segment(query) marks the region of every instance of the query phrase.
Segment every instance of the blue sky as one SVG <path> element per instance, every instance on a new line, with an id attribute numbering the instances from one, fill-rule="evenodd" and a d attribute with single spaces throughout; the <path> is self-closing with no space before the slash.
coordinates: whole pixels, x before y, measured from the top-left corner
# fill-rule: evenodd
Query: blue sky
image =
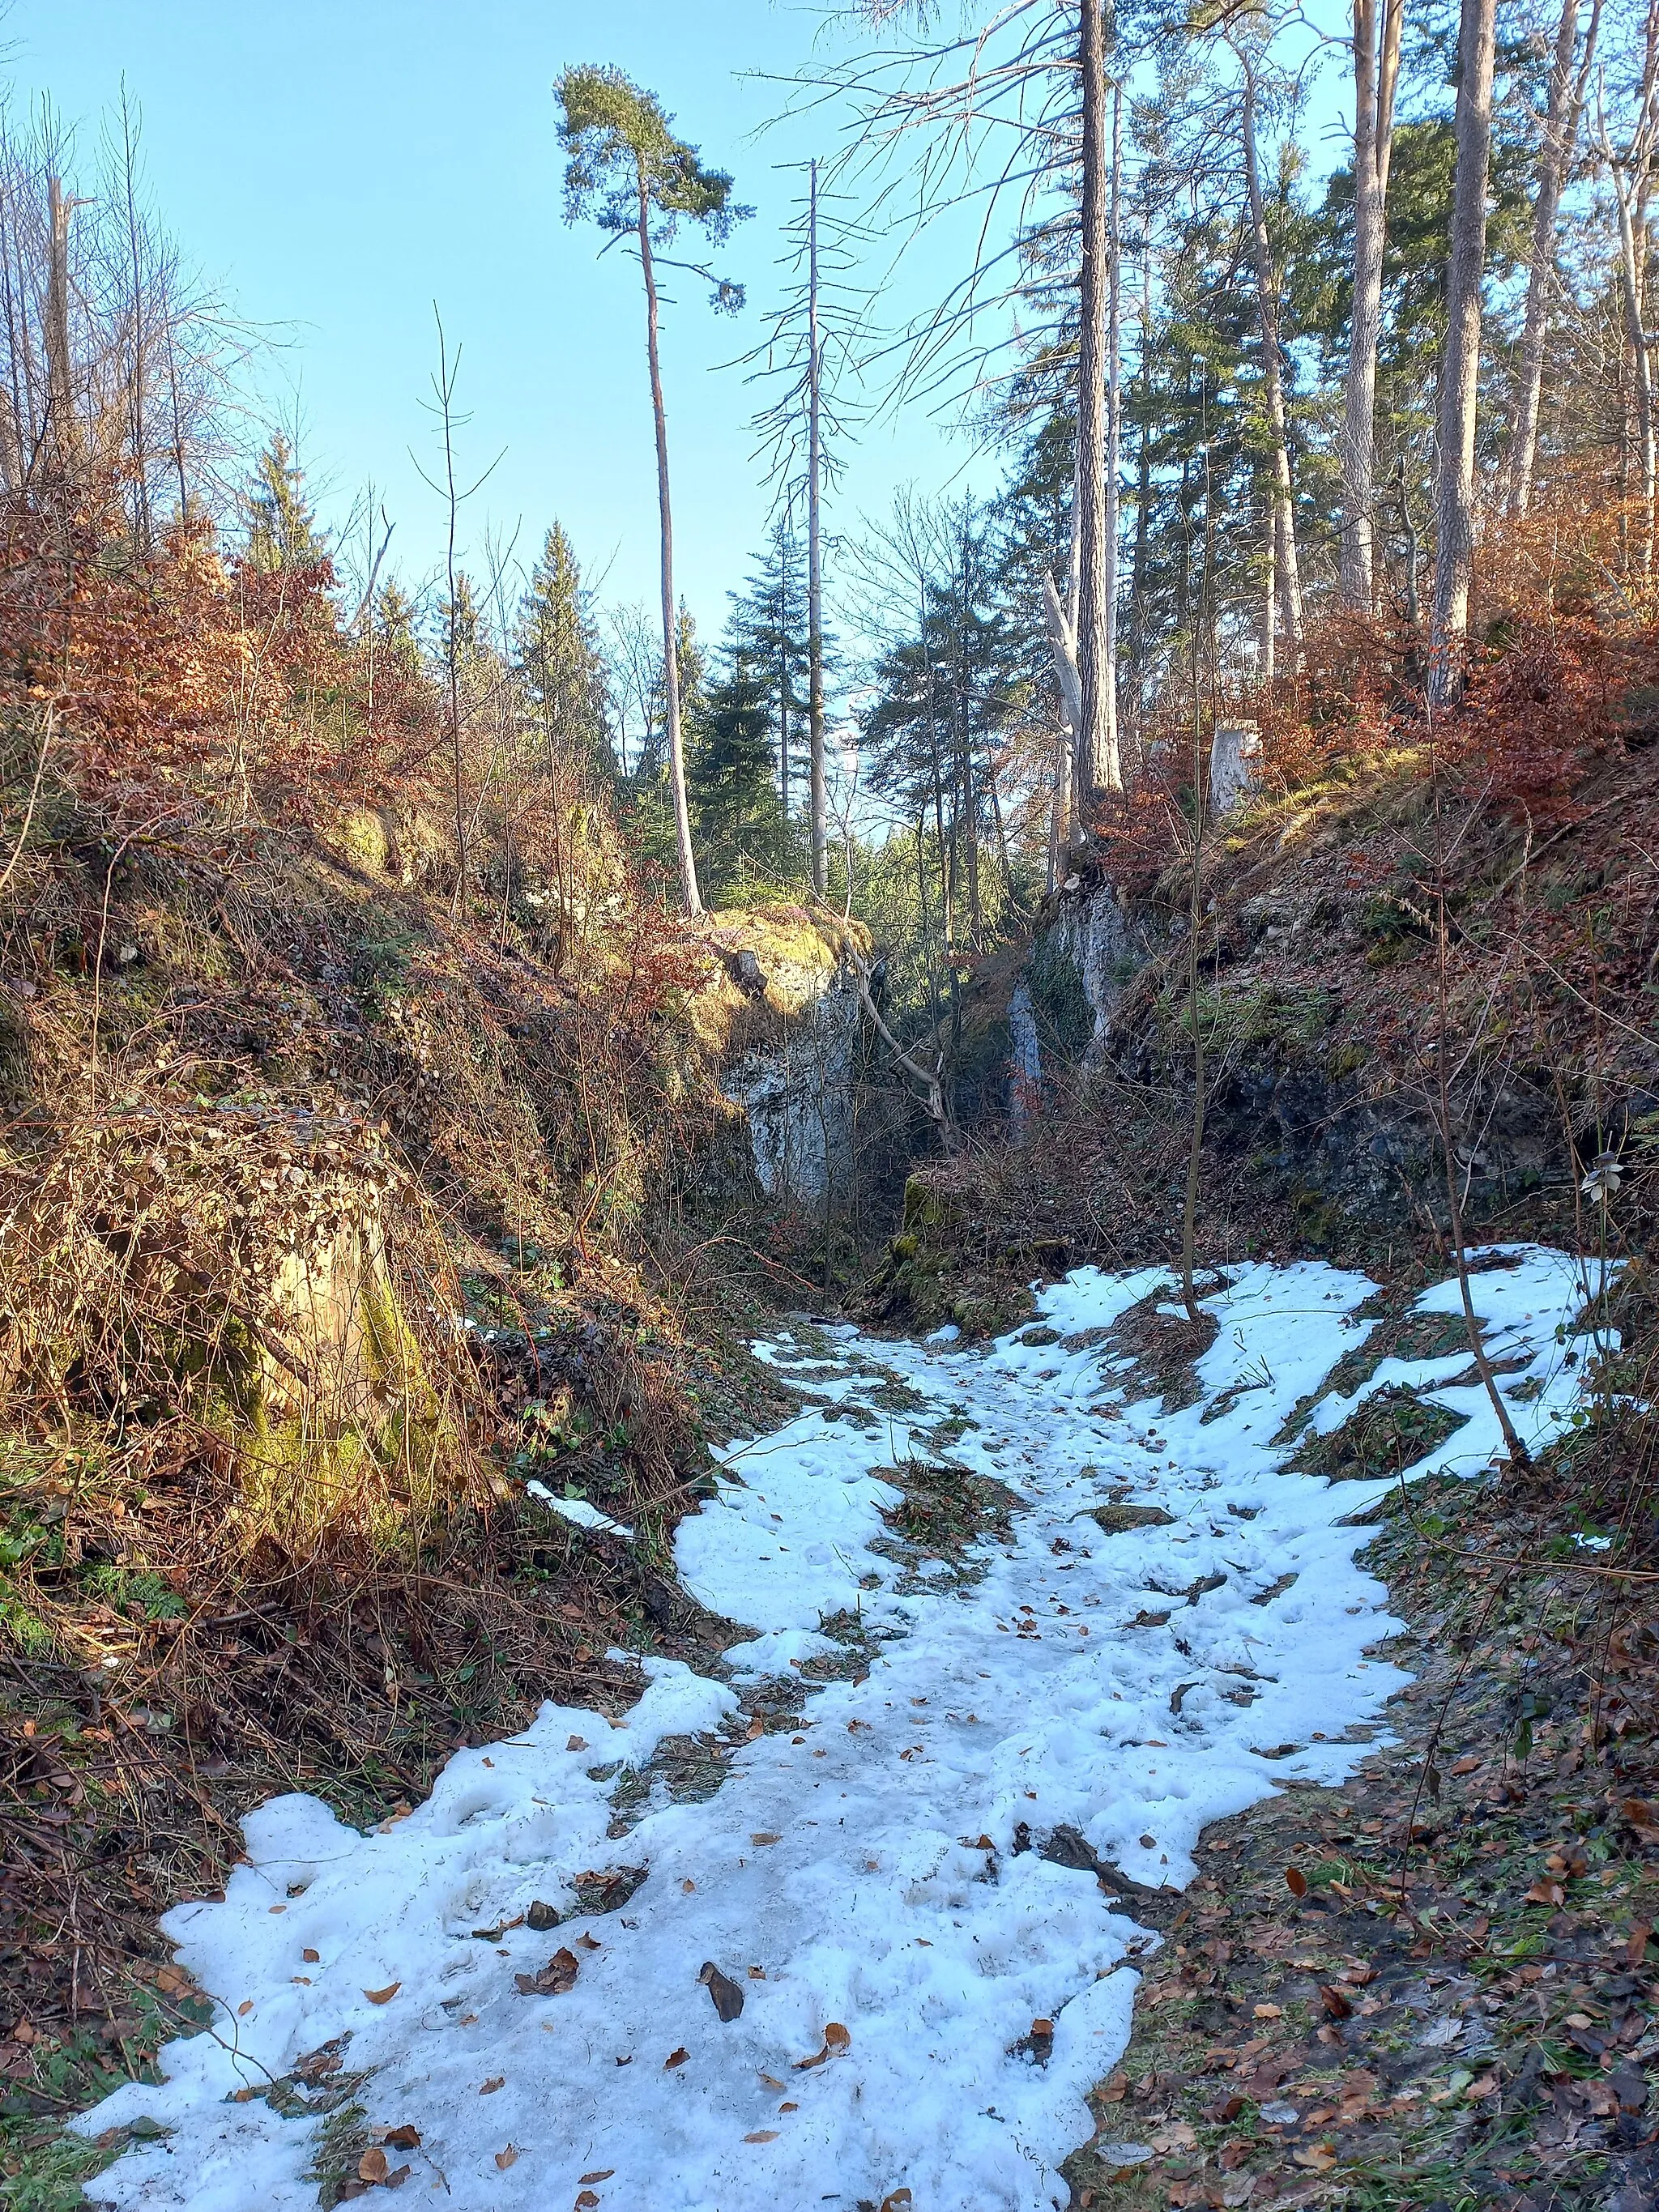
<path id="1" fill-rule="evenodd" d="M 531 557 L 556 514 L 610 599 L 652 600 L 656 588 L 655 486 L 638 270 L 617 252 L 596 261 L 597 234 L 564 226 L 551 83 L 567 62 L 612 61 L 656 91 L 707 159 L 731 170 L 757 216 L 736 234 L 723 263 L 750 287 L 750 311 L 738 325 L 712 315 L 691 279 L 665 316 L 665 352 L 681 587 L 704 630 L 715 629 L 763 531 L 767 508 L 748 422 L 755 394 L 720 364 L 742 350 L 774 289 L 770 266 L 797 181 L 776 166 L 830 148 L 828 121 L 752 137 L 785 96 L 755 74 L 790 72 L 812 58 L 820 14 L 754 0 L 613 0 L 603 9 L 545 0 L 17 0 L 6 21 L 14 97 L 49 93 L 89 153 L 123 80 L 143 114 L 144 155 L 155 199 L 187 255 L 271 341 L 258 378 L 271 412 L 301 411 L 304 460 L 326 511 L 340 516 L 371 477 L 396 521 L 392 557 L 415 582 L 441 560 L 442 515 L 408 456 L 432 457 L 431 427 L 421 407 L 435 361 L 433 300 L 462 348 L 463 465 L 506 456 L 463 525 L 475 555 L 489 525 Z M 900 481 L 937 486 L 964 465 L 968 448 L 915 411 L 866 435 L 854 462 L 839 520 L 883 504 Z M 942 258 L 943 236 L 925 248 L 917 285 Z"/>

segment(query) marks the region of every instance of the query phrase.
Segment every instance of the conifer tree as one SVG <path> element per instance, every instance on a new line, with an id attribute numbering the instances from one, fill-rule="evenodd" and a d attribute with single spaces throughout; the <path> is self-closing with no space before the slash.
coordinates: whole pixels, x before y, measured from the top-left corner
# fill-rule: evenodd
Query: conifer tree
<path id="1" fill-rule="evenodd" d="M 787 510 L 778 516 L 744 593 L 734 594 L 726 642 L 728 653 L 743 655 L 763 698 L 770 743 L 777 767 L 781 811 L 787 818 L 792 809 L 792 772 L 799 763 L 807 736 L 811 701 L 811 639 L 805 562 L 793 520 Z"/>
<path id="2" fill-rule="evenodd" d="M 714 246 L 723 244 L 734 222 L 752 211 L 732 202 L 731 175 L 704 167 L 696 148 L 674 136 L 661 103 L 615 68 L 588 65 L 565 70 L 555 88 L 562 114 L 558 133 L 568 156 L 565 180 L 566 219 L 573 222 L 591 213 L 611 242 L 631 237 L 641 265 L 647 308 L 647 348 L 655 428 L 659 492 L 666 732 L 678 860 L 684 903 L 692 915 L 702 910 L 687 799 L 679 678 L 674 646 L 677 610 L 666 422 L 659 360 L 657 262 L 662 248 L 673 242 L 682 219 L 697 224 Z M 664 265 L 693 269 L 712 284 L 711 303 L 718 312 L 735 313 L 743 304 L 743 288 L 713 276 L 704 264 L 665 261 Z"/>
<path id="3" fill-rule="evenodd" d="M 273 431 L 243 495 L 246 557 L 252 567 L 264 573 L 313 566 L 326 556 L 326 545 L 305 493 L 302 471 L 285 433 Z"/>
<path id="4" fill-rule="evenodd" d="M 785 823 L 774 780 L 770 679 L 749 651 L 740 647 L 733 653 L 726 674 L 708 687 L 690 767 L 691 793 L 706 872 L 716 895 L 737 889 L 757 877 L 776 878 L 785 856 Z"/>
<path id="5" fill-rule="evenodd" d="M 550 764 L 558 757 L 614 771 L 605 719 L 606 687 L 604 664 L 585 599 L 579 565 L 567 534 L 556 521 L 550 531 L 519 610 L 514 643 L 515 655 L 537 714 Z"/>

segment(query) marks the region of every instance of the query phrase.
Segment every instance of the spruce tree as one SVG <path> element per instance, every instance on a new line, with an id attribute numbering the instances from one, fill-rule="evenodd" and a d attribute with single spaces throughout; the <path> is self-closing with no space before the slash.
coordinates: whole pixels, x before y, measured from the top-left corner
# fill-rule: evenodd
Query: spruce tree
<path id="1" fill-rule="evenodd" d="M 768 672 L 744 649 L 734 652 L 725 674 L 711 684 L 700 714 L 690 774 L 690 793 L 706 876 L 716 897 L 743 891 L 758 882 L 775 883 L 785 860 L 784 819 L 774 781 L 771 685 Z"/>
<path id="2" fill-rule="evenodd" d="M 605 712 L 607 690 L 604 665 L 583 592 L 580 568 L 569 540 L 560 524 L 554 523 L 520 606 L 514 635 L 515 658 L 534 707 L 550 764 L 559 757 L 615 775 Z"/>
<path id="3" fill-rule="evenodd" d="M 302 472 L 286 434 L 279 430 L 273 432 L 243 493 L 246 558 L 252 567 L 266 574 L 313 566 L 326 557 L 327 548 L 305 493 Z"/>
<path id="4" fill-rule="evenodd" d="M 810 702 L 810 644 L 805 557 L 792 518 L 787 511 L 778 515 L 744 592 L 732 595 L 726 647 L 728 655 L 742 654 L 764 698 L 769 736 L 777 768 L 781 807 L 786 817 L 806 794 L 797 773 L 806 748 Z"/>

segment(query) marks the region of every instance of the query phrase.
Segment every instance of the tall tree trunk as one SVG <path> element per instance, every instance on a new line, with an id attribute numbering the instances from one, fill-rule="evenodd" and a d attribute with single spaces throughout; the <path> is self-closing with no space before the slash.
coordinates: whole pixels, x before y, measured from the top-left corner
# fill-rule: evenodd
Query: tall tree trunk
<path id="1" fill-rule="evenodd" d="M 674 586 L 672 527 L 666 423 L 659 362 L 659 306 L 649 229 L 647 198 L 643 159 L 639 157 L 637 174 L 637 232 L 647 302 L 647 351 L 654 422 L 659 501 L 661 599 L 664 645 L 664 684 L 670 777 L 683 896 L 687 912 L 696 916 L 703 910 L 697 880 L 688 805 L 680 699 L 678 608 Z"/>
<path id="2" fill-rule="evenodd" d="M 1256 128 L 1256 88 L 1254 60 L 1246 46 L 1237 47 L 1243 83 L 1243 138 L 1254 252 L 1273 483 L 1273 569 L 1279 590 L 1280 624 L 1292 671 L 1300 664 L 1303 626 L 1303 604 L 1296 538 L 1283 352 L 1280 340 L 1277 272 L 1273 260 L 1261 184 Z"/>
<path id="3" fill-rule="evenodd" d="M 1507 463 L 1509 506 L 1513 513 L 1524 514 L 1529 504 L 1537 449 L 1544 357 L 1553 294 L 1557 280 L 1557 223 L 1560 199 L 1571 160 L 1597 40 L 1601 0 L 1592 0 L 1577 75 L 1573 70 L 1580 0 L 1563 0 L 1551 73 L 1532 228 L 1527 300 L 1515 416 Z"/>
<path id="4" fill-rule="evenodd" d="M 809 235 L 808 592 L 810 795 L 811 884 L 817 896 L 824 896 L 827 886 L 827 792 L 825 753 L 821 520 L 821 480 L 822 459 L 820 411 L 822 354 L 818 320 L 817 161 L 811 164 Z"/>
<path id="5" fill-rule="evenodd" d="M 74 408 L 69 317 L 69 240 L 72 203 L 64 198 L 61 179 L 54 175 L 48 179 L 49 259 L 45 338 L 46 356 L 49 428 L 46 442 L 60 473 L 67 474 L 74 460 L 77 441 Z"/>
<path id="6" fill-rule="evenodd" d="M 1121 186 L 1123 94 L 1121 82 L 1113 88 L 1111 185 L 1109 222 L 1110 260 L 1107 339 L 1108 416 L 1104 476 L 1104 590 L 1105 669 L 1103 681 L 1106 758 L 1111 773 L 1108 788 L 1121 787 L 1121 757 L 1118 700 L 1120 487 L 1121 380 Z"/>
<path id="7" fill-rule="evenodd" d="M 131 362 L 129 387 L 135 539 L 140 553 L 148 556 L 151 541 L 147 423 L 147 331 L 140 230 L 136 198 L 137 148 L 131 110 L 124 85 L 121 105 L 123 175 L 131 281 Z"/>
<path id="8" fill-rule="evenodd" d="M 1644 327 L 1643 257 L 1636 208 L 1638 195 L 1634 182 L 1614 162 L 1611 167 L 1618 217 L 1621 296 L 1627 341 L 1632 355 L 1634 428 L 1641 471 L 1642 495 L 1645 509 L 1643 527 L 1643 568 L 1650 568 L 1656 467 L 1655 410 L 1650 345 Z"/>
<path id="9" fill-rule="evenodd" d="M 1108 197 L 1108 153 L 1104 34 L 1101 0 L 1080 0 L 1079 66 L 1082 85 L 1082 171 L 1078 386 L 1078 486 L 1080 506 L 1079 659 L 1084 727 L 1074 769 L 1076 811 L 1081 817 L 1093 793 L 1121 787 L 1109 714 L 1113 685 L 1108 621 L 1108 556 L 1105 420 L 1110 247 Z"/>
<path id="10" fill-rule="evenodd" d="M 1437 491 L 1437 540 L 1428 689 L 1431 700 L 1441 704 L 1453 698 L 1461 682 L 1472 571 L 1474 456 L 1495 40 L 1495 0 L 1462 0 L 1456 109 L 1456 159 L 1448 289 L 1448 324 L 1438 413 L 1439 472 Z"/>
<path id="11" fill-rule="evenodd" d="M 1404 0 L 1353 0 L 1353 51 L 1355 95 L 1354 165 L 1354 246 L 1349 352 L 1345 386 L 1342 439 L 1343 513 L 1340 553 L 1341 590 L 1346 604 L 1370 611 L 1374 595 L 1373 483 L 1376 371 L 1387 197 Z"/>

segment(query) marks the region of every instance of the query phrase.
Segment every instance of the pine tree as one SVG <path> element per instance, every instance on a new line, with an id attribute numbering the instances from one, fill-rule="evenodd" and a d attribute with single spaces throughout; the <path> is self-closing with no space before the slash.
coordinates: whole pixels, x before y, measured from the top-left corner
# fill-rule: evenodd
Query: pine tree
<path id="1" fill-rule="evenodd" d="M 647 305 L 647 346 L 657 452 L 665 678 L 665 717 L 678 857 L 684 903 L 693 915 L 702 909 L 687 799 L 683 723 L 677 657 L 671 647 L 678 602 L 675 586 L 667 434 L 659 342 L 659 295 L 653 257 L 673 240 L 683 220 L 697 224 L 713 246 L 723 244 L 733 224 L 753 211 L 733 202 L 730 174 L 704 167 L 696 148 L 674 136 L 659 101 L 613 66 L 567 68 L 555 88 L 562 114 L 559 138 L 568 157 L 565 176 L 566 220 L 574 222 L 591 213 L 611 242 L 631 237 L 640 262 Z M 698 267 L 712 285 L 711 301 L 717 312 L 734 313 L 743 305 L 743 288 Z"/>
<path id="2" fill-rule="evenodd" d="M 303 475 L 285 433 L 274 431 L 243 494 L 246 558 L 253 568 L 270 574 L 286 569 L 313 567 L 326 557 L 326 544 L 305 495 Z"/>

